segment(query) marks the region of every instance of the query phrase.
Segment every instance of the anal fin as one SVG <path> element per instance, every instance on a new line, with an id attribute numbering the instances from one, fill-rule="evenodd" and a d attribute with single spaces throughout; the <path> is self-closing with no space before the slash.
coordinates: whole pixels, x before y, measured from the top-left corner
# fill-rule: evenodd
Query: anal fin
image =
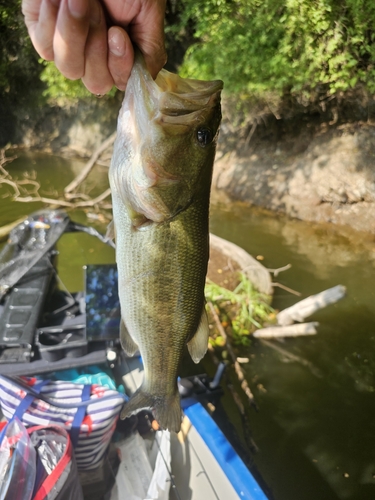
<path id="1" fill-rule="evenodd" d="M 208 347 L 209 331 L 209 327 L 207 315 L 206 311 L 203 305 L 203 309 L 200 322 L 196 333 L 193 337 L 187 344 L 188 349 L 192 359 L 196 364 L 202 359 L 206 352 Z"/>
<path id="2" fill-rule="evenodd" d="M 121 345 L 126 354 L 131 357 L 132 356 L 139 350 L 138 346 L 132 338 L 125 325 L 123 319 L 121 319 L 120 326 L 120 339 Z"/>

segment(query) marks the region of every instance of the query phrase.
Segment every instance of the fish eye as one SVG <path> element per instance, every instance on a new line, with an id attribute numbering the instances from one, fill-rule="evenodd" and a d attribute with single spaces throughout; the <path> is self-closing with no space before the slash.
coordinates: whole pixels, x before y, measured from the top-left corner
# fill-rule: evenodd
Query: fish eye
<path id="1" fill-rule="evenodd" d="M 211 143 L 213 139 L 213 135 L 210 129 L 206 128 L 202 128 L 197 130 L 197 140 L 200 146 L 204 147 Z"/>

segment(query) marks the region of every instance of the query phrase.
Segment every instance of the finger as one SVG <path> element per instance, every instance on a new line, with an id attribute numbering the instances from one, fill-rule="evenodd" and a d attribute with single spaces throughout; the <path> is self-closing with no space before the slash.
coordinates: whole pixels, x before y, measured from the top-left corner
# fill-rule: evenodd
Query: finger
<path id="1" fill-rule="evenodd" d="M 108 57 L 108 67 L 116 87 L 121 90 L 125 90 L 127 82 L 128 81 L 134 60 L 134 51 L 133 46 L 129 37 L 125 30 L 117 26 L 115 27 L 111 27 L 108 32 L 108 46 L 109 50 Z"/>
<path id="2" fill-rule="evenodd" d="M 28 29 L 38 23 L 39 13 L 41 6 L 42 0 L 22 0 L 22 12 L 25 18 L 25 23 Z"/>
<path id="3" fill-rule="evenodd" d="M 158 73 L 165 64 L 167 60 L 167 56 L 165 47 L 164 32 L 165 0 L 160 0 L 151 2 L 144 2 L 144 6 L 129 27 L 129 35 L 132 40 L 140 49 L 144 56 L 146 64 L 152 76 L 156 79 Z"/>
<path id="4" fill-rule="evenodd" d="M 59 0 L 41 0 L 37 1 L 23 0 L 22 6 L 22 10 L 25 17 L 25 22 L 27 27 L 33 44 L 40 56 L 47 60 L 53 60 L 53 39 L 55 30 L 59 4 Z"/>
<path id="5" fill-rule="evenodd" d="M 144 0 L 132 1 L 102 0 L 110 17 L 115 25 L 126 28 L 133 43 L 137 45 L 144 55 L 147 66 L 154 79 L 166 62 L 167 58 L 164 39 L 164 21 L 166 4 L 166 0 Z"/>
<path id="6" fill-rule="evenodd" d="M 100 11 L 100 16 L 97 20 L 100 22 L 94 24 L 92 21 L 85 49 L 85 72 L 82 80 L 87 89 L 94 94 L 105 94 L 111 89 L 114 83 L 107 64 L 107 30 L 103 12 L 99 3 L 98 4 Z"/>
<path id="7" fill-rule="evenodd" d="M 57 19 L 56 28 L 53 43 L 54 60 L 57 67 L 63 75 L 70 79 L 74 80 L 80 78 L 84 75 L 85 65 L 85 47 L 90 25 L 90 21 L 89 12 L 91 16 L 95 17 L 95 10 L 89 11 L 90 3 L 89 0 L 61 0 L 61 3 Z"/>

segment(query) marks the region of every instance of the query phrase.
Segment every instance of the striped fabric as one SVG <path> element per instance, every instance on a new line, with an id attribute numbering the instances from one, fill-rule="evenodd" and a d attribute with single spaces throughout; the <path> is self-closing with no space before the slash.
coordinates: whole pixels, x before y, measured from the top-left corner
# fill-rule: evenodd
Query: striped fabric
<path id="1" fill-rule="evenodd" d="M 90 392 L 90 401 L 87 405 L 79 431 L 78 441 L 75 450 L 75 454 L 79 470 L 88 470 L 96 468 L 101 464 L 115 428 L 118 417 L 124 402 L 123 395 L 105 387 L 92 384 Z M 67 431 L 71 430 L 77 408 L 62 408 L 57 405 L 72 405 L 81 403 L 85 385 L 62 381 L 48 381 L 40 390 L 41 399 L 48 399 L 49 403 L 40 399 L 34 399 L 27 410 L 22 416 L 22 420 L 25 426 L 46 425 L 63 425 Z M 27 394 L 21 387 L 7 378 L 0 376 L 0 402 L 2 411 L 7 420 L 11 419 L 18 406 Z M 39 381 L 35 378 L 21 377 L 21 381 L 32 387 Z"/>

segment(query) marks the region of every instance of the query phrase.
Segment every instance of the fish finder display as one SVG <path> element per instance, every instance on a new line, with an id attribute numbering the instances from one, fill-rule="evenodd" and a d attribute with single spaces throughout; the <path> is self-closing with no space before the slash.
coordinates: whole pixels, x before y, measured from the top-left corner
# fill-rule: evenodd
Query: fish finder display
<path id="1" fill-rule="evenodd" d="M 90 341 L 115 341 L 119 339 L 120 313 L 120 306 L 118 294 L 118 276 L 116 263 L 106 265 L 87 265 L 85 269 L 86 293 L 85 297 L 86 305 L 86 321 L 87 339 Z"/>

